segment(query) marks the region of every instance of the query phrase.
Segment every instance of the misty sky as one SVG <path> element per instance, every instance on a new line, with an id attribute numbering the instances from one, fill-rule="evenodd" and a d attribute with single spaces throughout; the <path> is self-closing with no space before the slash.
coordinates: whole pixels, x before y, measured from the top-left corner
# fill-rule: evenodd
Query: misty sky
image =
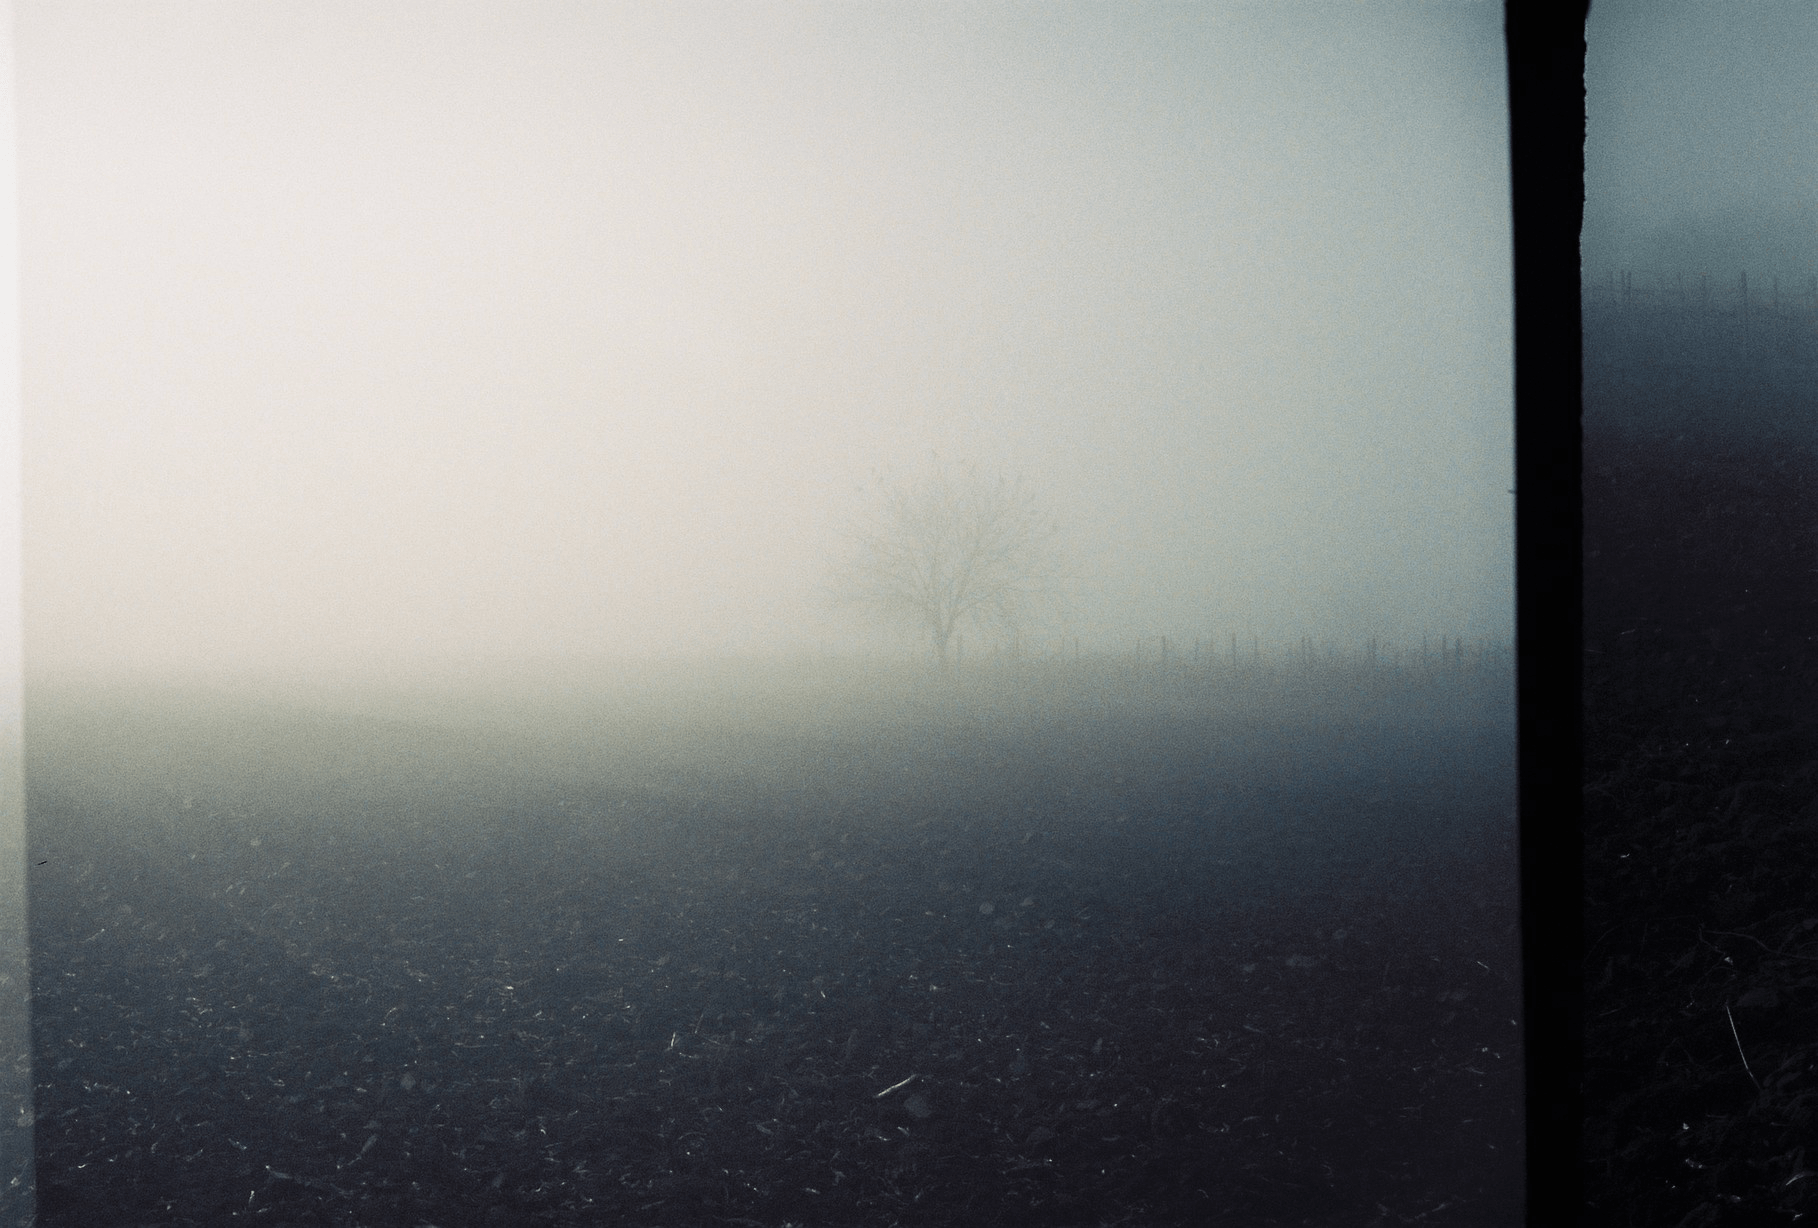
<path id="1" fill-rule="evenodd" d="M 1507 634 L 1512 620 L 1512 411 L 1505 71 L 1501 4 L 1121 4 L 73 3 L 26 0 L 18 6 L 28 661 L 31 665 L 353 664 L 376 658 L 753 651 L 854 645 L 859 627 L 818 604 L 817 585 L 872 471 L 911 471 L 930 450 L 1021 471 L 1059 519 L 1082 572 L 1072 627 L 1088 645 L 1254 632 L 1265 641 Z"/>
<path id="2" fill-rule="evenodd" d="M 1644 283 L 1656 276 L 1708 274 L 1726 287 L 1743 271 L 1758 285 L 1774 275 L 1803 281 L 1818 270 L 1818 20 L 1818 6 L 1792 0 L 1756 0 L 1740 5 L 1684 0 L 1595 0 L 1587 26 L 1586 210 L 1583 249 L 1586 276 L 1599 281 L 1626 268 Z"/>

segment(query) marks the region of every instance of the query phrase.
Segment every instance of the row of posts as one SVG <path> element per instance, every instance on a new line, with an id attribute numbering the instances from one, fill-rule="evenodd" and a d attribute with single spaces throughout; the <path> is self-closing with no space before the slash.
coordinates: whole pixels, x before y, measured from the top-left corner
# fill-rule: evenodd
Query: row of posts
<path id="1" fill-rule="evenodd" d="M 1157 666 L 1165 669 L 1171 660 L 1187 664 L 1211 664 L 1222 658 L 1233 670 L 1243 665 L 1260 666 L 1263 660 L 1258 637 L 1252 636 L 1240 652 L 1239 636 L 1233 632 L 1222 649 L 1216 640 L 1195 636 L 1190 650 L 1183 655 L 1184 641 L 1175 641 L 1166 636 L 1158 637 Z M 1430 636 L 1423 634 L 1418 662 L 1421 669 L 1464 669 L 1470 658 L 1470 649 L 1462 635 L 1440 635 L 1436 652 Z M 1384 651 L 1379 638 L 1372 637 L 1365 642 L 1360 662 L 1369 673 L 1385 668 L 1400 670 L 1404 665 L 1401 649 Z M 1339 664 L 1338 654 L 1329 652 L 1322 657 L 1312 636 L 1303 636 L 1298 645 L 1287 654 L 1290 661 L 1309 669 L 1325 664 Z M 1144 641 L 1137 641 L 1130 658 L 1139 664 L 1144 660 Z M 1083 658 L 1079 638 L 1073 637 L 1069 646 L 1075 662 Z M 1493 650 L 1486 644 L 1480 646 L 1479 656 L 1487 657 Z M 1410 652 L 1405 663 L 1411 667 L 1417 662 Z"/>
<path id="2" fill-rule="evenodd" d="M 1612 302 L 1619 302 L 1625 309 L 1632 308 L 1644 292 L 1635 289 L 1633 272 L 1624 270 L 1619 274 L 1613 271 L 1609 275 L 1609 293 Z M 1746 320 L 1754 309 L 1747 272 L 1738 273 L 1737 292 L 1741 315 Z M 1700 274 L 1698 310 L 1706 313 L 1711 309 L 1710 280 L 1708 274 Z M 1808 310 L 1818 313 L 1818 275 L 1810 279 L 1804 296 Z M 1771 278 L 1771 288 L 1767 303 L 1769 313 L 1780 314 L 1780 277 Z M 1675 285 L 1680 307 L 1688 306 L 1683 274 L 1675 274 Z M 1660 292 L 1654 291 L 1649 296 L 1655 297 Z"/>

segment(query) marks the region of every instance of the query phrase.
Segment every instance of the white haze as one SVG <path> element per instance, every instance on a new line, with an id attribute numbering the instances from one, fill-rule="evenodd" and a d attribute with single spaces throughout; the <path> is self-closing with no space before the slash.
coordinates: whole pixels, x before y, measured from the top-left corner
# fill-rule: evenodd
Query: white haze
<path id="1" fill-rule="evenodd" d="M 1804 293 L 1818 268 L 1818 134 L 1818 90 L 1813 89 L 1813 65 L 1818 62 L 1818 7 L 1792 0 L 1759 0 L 1739 6 L 1677 0 L 1596 0 L 1587 23 L 1584 263 L 1587 279 L 1602 285 L 1626 271 L 1637 288 L 1689 283 L 1695 292 L 1703 276 L 1714 293 L 1732 293 L 1740 273 L 1765 290 L 1779 276 L 1788 292 Z"/>
<path id="2" fill-rule="evenodd" d="M 340 668 L 381 661 L 840 651 L 895 645 L 819 602 L 818 585 L 871 472 L 910 472 L 932 451 L 1020 471 L 1060 521 L 1082 574 L 1067 632 L 1107 650 L 1147 636 L 1419 642 L 1423 635 L 1507 638 L 1512 617 L 1511 292 L 1501 5 L 1049 4 L 26 3 L 18 5 L 27 662 L 42 669 Z"/>

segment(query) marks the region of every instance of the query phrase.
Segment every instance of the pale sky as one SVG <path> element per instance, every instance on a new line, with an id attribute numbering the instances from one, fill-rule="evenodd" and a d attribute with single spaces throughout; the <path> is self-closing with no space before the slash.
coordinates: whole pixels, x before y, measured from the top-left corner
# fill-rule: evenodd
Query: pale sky
<path id="1" fill-rule="evenodd" d="M 1584 266 L 1587 277 L 1601 281 L 1626 269 L 1644 285 L 1656 277 L 1709 275 L 1725 288 L 1743 271 L 1761 286 L 1777 275 L 1801 286 L 1818 268 L 1818 7 L 1800 0 L 1754 0 L 1742 5 L 1705 0 L 1595 0 L 1587 24 Z"/>
<path id="2" fill-rule="evenodd" d="M 1091 645 L 1255 633 L 1267 642 L 1508 634 L 1512 619 L 1512 379 L 1505 67 L 1501 4 L 393 3 L 22 2 L 18 7 L 27 654 L 31 666 L 339 665 L 372 658 L 761 651 L 867 644 L 862 624 L 823 609 L 816 588 L 871 472 L 912 470 L 930 450 L 1020 471 L 1060 522 L 1081 571 L 1072 629 Z"/>

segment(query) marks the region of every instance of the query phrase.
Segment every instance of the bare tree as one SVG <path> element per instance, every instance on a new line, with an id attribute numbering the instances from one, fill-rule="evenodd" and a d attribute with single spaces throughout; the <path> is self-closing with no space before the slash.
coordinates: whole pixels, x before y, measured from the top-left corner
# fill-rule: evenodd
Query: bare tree
<path id="1" fill-rule="evenodd" d="M 1014 648 L 1038 619 L 1060 607 L 1067 570 L 1058 545 L 1059 527 L 1041 513 L 1019 477 L 982 474 L 974 464 L 950 469 L 937 458 L 922 477 L 891 484 L 877 482 L 878 505 L 870 517 L 854 527 L 850 553 L 836 570 L 832 588 L 837 600 L 865 607 L 885 619 L 909 623 L 925 636 L 941 666 L 948 667 L 955 634 L 967 623 L 1002 635 Z"/>

